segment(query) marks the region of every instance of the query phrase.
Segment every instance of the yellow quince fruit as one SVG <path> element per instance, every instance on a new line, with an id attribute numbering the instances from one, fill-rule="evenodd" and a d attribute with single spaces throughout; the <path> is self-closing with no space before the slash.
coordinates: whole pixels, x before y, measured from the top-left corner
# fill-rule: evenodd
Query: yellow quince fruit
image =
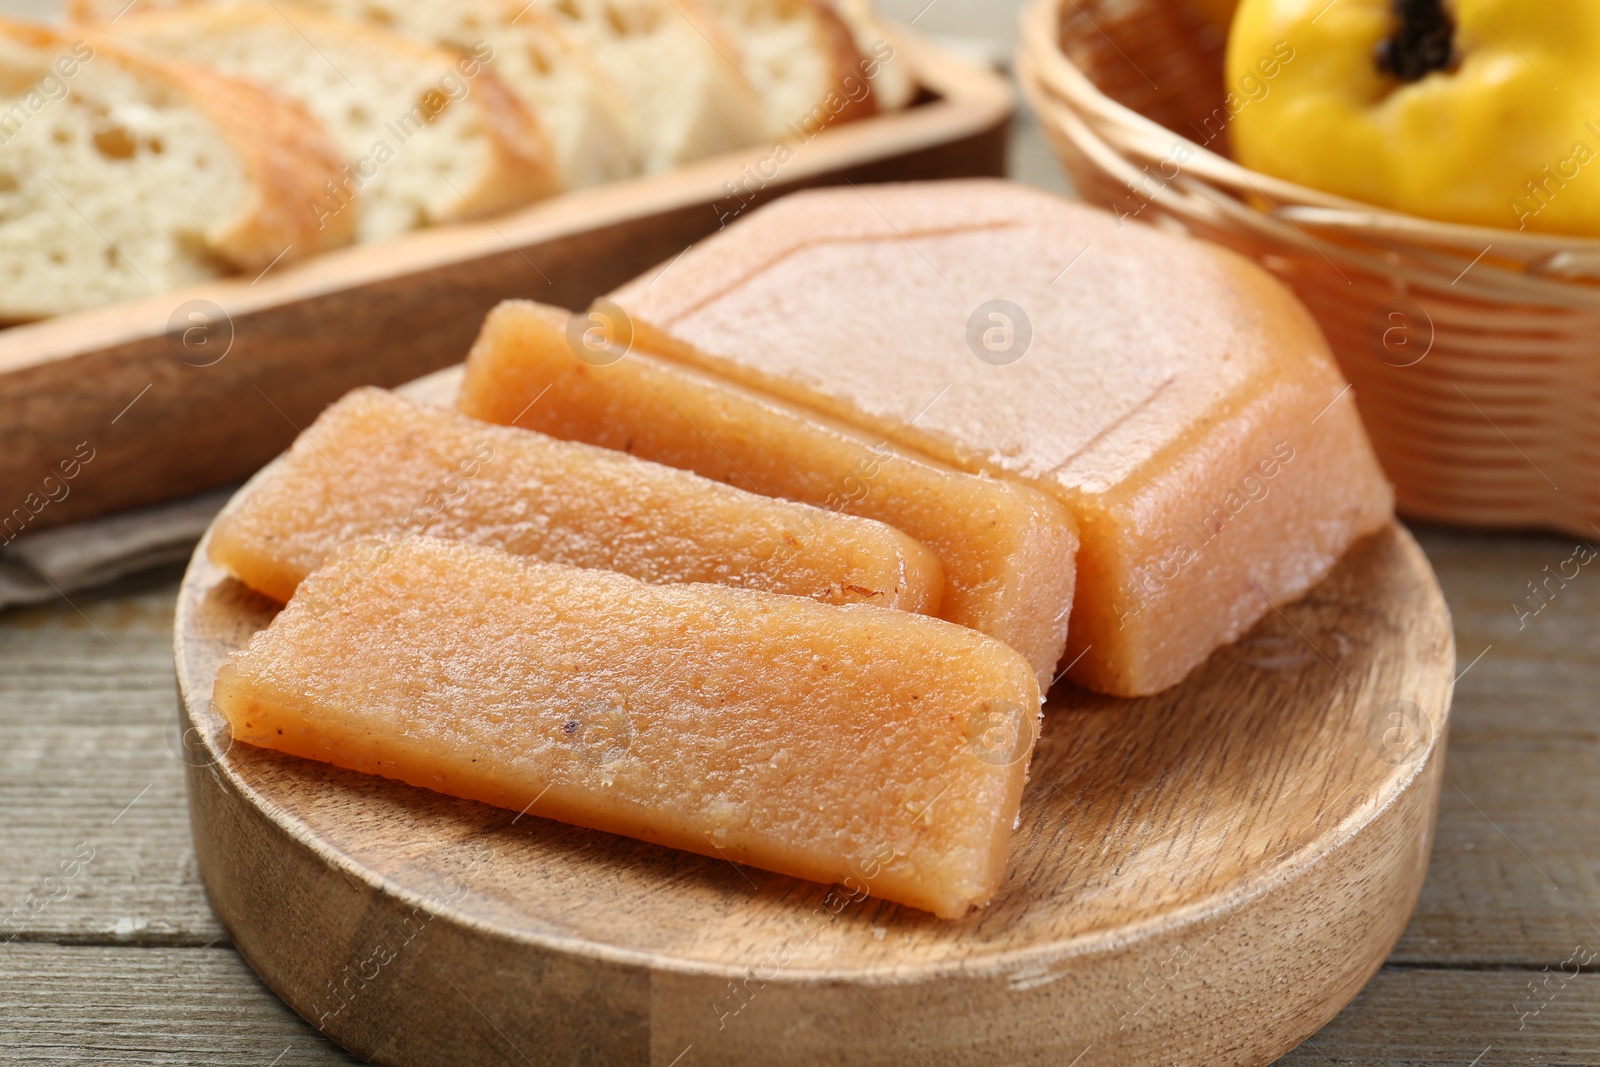
<path id="1" fill-rule="evenodd" d="M 1227 56 L 1230 86 L 1253 73 L 1259 57 L 1291 55 L 1263 97 L 1234 116 L 1231 133 L 1235 156 L 1246 167 L 1346 197 L 1444 221 L 1600 237 L 1600 3 L 1595 0 L 1243 0 L 1232 25 Z"/>

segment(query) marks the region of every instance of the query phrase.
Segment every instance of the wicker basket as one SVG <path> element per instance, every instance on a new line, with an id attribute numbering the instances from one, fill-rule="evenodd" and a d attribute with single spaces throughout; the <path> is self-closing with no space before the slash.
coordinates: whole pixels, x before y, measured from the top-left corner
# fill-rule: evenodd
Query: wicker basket
<path id="1" fill-rule="evenodd" d="M 1406 513 L 1415 517 L 1480 526 L 1552 528 L 1587 537 L 1600 532 L 1600 241 L 1440 223 L 1360 204 L 1245 169 L 1226 157 L 1222 36 L 1182 0 L 1040 0 L 1024 13 L 1018 72 L 1025 91 L 1086 202 L 1149 222 L 1176 226 L 1250 256 L 1289 284 L 1318 318 L 1360 400 L 1365 420 Z"/>

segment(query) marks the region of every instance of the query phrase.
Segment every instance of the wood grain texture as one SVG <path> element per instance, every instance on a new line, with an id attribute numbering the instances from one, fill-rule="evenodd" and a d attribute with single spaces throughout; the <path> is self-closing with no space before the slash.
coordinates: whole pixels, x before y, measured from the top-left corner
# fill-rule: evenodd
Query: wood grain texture
<path id="1" fill-rule="evenodd" d="M 1576 1065 L 1600 1062 L 1600 975 L 1584 973 L 1563 983 L 1553 979 L 1543 1001 L 1530 992 L 1529 984 L 1544 980 L 1543 972 L 1518 970 L 1489 972 L 1385 967 L 1337 1020 L 1280 1062 L 1281 1067 L 1319 1067 L 1357 1065 L 1364 1067 L 1506 1067 L 1513 1064 Z"/>
<path id="2" fill-rule="evenodd" d="M 157 949 L 29 945 L 0 956 L 0 1060 L 14 1065 L 81 1064 L 151 1067 L 202 1064 L 224 1067 L 330 1067 L 361 1062 L 310 1028 L 264 986 L 235 953 L 225 949 Z M 1600 1060 L 1600 977 L 1589 973 L 1561 988 L 1538 1015 L 1523 1018 L 1511 1008 L 1530 1004 L 1529 973 L 1385 968 L 1335 1021 L 1278 1063 L 1285 1067 L 1465 1067 L 1481 1055 L 1477 1067 L 1537 1064 L 1592 1064 Z M 1083 1049 L 1070 1047 L 1038 1062 L 1066 1064 Z M 502 1062 L 523 1063 L 508 1046 Z M 677 1067 L 692 1067 L 696 1060 L 692 1049 Z M 476 1026 L 492 1035 L 490 1022 L 478 1017 Z M 1078 1067 L 1097 1062 L 1091 1048 Z M 1177 1062 L 1203 1064 L 1195 1056 Z"/>
<path id="3" fill-rule="evenodd" d="M 160 783 L 116 825 L 130 828 L 126 845 L 101 850 L 65 900 L 51 902 L 23 936 L 30 942 L 0 948 L 0 1061 L 24 1063 L 269 1065 L 293 1042 L 279 1066 L 353 1062 L 285 1007 L 233 954 L 203 898 L 181 788 L 182 765 L 167 742 L 173 718 L 170 632 L 177 577 L 169 573 L 71 597 L 96 628 L 65 603 L 0 614 L 0 913 L 8 912 L 103 814 L 113 815 L 156 774 Z M 1283 1062 L 1298 1067 L 1388 1067 L 1392 1064 L 1464 1067 L 1492 1045 L 1478 1066 L 1600 1063 L 1600 1011 L 1588 984 L 1572 986 L 1519 1031 L 1513 1006 L 1532 1004 L 1527 982 L 1547 980 L 1580 940 L 1600 949 L 1600 891 L 1555 872 L 1593 870 L 1600 834 L 1586 786 L 1600 776 L 1600 748 L 1591 732 L 1600 665 L 1593 620 L 1600 616 L 1600 582 L 1586 572 L 1521 631 L 1509 605 L 1546 564 L 1569 556 L 1571 540 L 1543 535 L 1499 536 L 1425 528 L 1417 530 L 1453 611 L 1461 669 L 1492 641 L 1494 648 L 1464 675 L 1456 689 L 1447 771 L 1429 875 L 1411 924 L 1385 967 L 1342 1014 Z M 1508 841 L 1456 793 L 1457 785 L 1515 840 Z M 155 693 L 94 628 L 116 643 L 154 684 Z M 233 962 L 211 968 L 185 962 L 191 951 Z M 63 759 L 82 762 L 91 773 L 62 775 Z M 1562 892 L 1545 884 L 1528 860 L 1553 874 Z M 147 947 L 156 944 L 202 945 L 221 937 L 213 949 Z M 116 933 L 125 917 L 144 921 L 143 927 Z M 19 950 L 30 954 L 27 968 L 11 970 Z M 152 1048 L 151 1032 L 177 1036 Z M 1048 1061 L 1068 1064 L 1082 1046 Z M 210 1026 L 212 1006 L 229 1022 Z M 1095 1067 L 1092 1049 L 1077 1067 Z"/>
<path id="4" fill-rule="evenodd" d="M 92 594 L 52 606 L 5 613 L 0 650 L 0 940 L 202 945 L 225 937 L 205 901 L 190 841 L 170 645 L 173 579 L 169 573 L 119 585 L 115 593 Z M 65 884 L 46 883 L 85 841 L 94 854 Z"/>
<path id="5" fill-rule="evenodd" d="M 1397 527 L 1361 543 L 1326 583 L 1166 695 L 1131 702 L 1060 689 L 1048 710 L 1002 892 L 990 907 L 954 923 L 874 900 L 847 905 L 825 887 L 486 807 L 233 743 L 208 698 L 215 669 L 277 610 L 196 556 L 181 593 L 176 624 L 179 686 L 191 721 L 190 804 L 200 865 L 215 908 L 244 956 L 294 1008 L 344 1045 L 383 1064 L 493 1060 L 525 1044 L 552 1058 L 666 1064 L 692 1045 L 700 1063 L 1023 1062 L 1076 1042 L 1098 1046 L 1102 1063 L 1146 1063 L 1204 1048 L 1208 1062 L 1265 1064 L 1315 1030 L 1361 989 L 1401 932 L 1421 885 L 1440 778 L 1453 658 L 1447 613 L 1419 548 Z M 1414 749 L 1384 748 L 1384 708 L 1411 700 L 1428 720 Z M 495 1023 L 503 1044 L 463 1027 L 457 997 Z"/>
<path id="6" fill-rule="evenodd" d="M 0 468 L 0 522 L 21 506 L 31 531 L 239 481 L 278 452 L 328 403 L 358 384 L 396 385 L 463 358 L 486 312 L 502 299 L 521 296 L 575 308 L 683 250 L 733 216 L 786 191 L 821 184 L 1002 174 L 1012 93 L 999 77 L 910 38 L 898 42 L 935 98 L 919 107 L 825 130 L 783 158 L 770 143 L 648 177 L 568 194 L 482 224 L 433 228 L 377 245 L 338 250 L 300 265 L 267 270 L 260 278 L 210 284 L 0 332 L 0 422 L 9 432 Z M 82 446 L 94 452 L 54 502 L 43 504 L 42 480 Z M 15 522 L 0 538 L 20 532 Z"/>
<path id="7" fill-rule="evenodd" d="M 273 995 L 232 950 L 27 945 L 8 948 L 0 958 L 0 1060 L 8 1064 L 87 1064 L 214 1065 L 218 1067 L 322 1067 L 360 1062 L 312 1031 Z"/>

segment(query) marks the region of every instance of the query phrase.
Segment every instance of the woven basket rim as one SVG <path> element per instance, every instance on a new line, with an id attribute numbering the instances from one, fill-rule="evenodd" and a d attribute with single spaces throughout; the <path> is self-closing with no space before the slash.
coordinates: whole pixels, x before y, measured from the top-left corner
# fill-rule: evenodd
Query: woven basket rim
<path id="1" fill-rule="evenodd" d="M 1096 119 L 1125 136 L 1109 147 L 1156 161 L 1161 155 L 1139 149 L 1138 142 L 1160 137 L 1170 149 L 1172 137 L 1180 140 L 1193 154 L 1182 166 L 1185 172 L 1231 191 L 1253 191 L 1297 224 L 1358 236 L 1417 242 L 1426 246 L 1471 249 L 1493 247 L 1499 256 L 1535 262 L 1576 259 L 1596 262 L 1595 270 L 1582 272 L 1585 277 L 1600 276 L 1600 237 L 1546 233 L 1441 221 L 1347 198 L 1252 170 L 1145 116 L 1104 94 L 1059 47 L 1059 14 L 1069 4 L 1077 10 L 1076 0 L 1035 0 L 1021 12 L 1017 73 L 1030 100 L 1038 107 L 1037 93 L 1047 91 L 1073 110 L 1084 124 L 1093 127 Z M 1574 279 L 1540 273 L 1541 280 L 1572 284 Z M 1092 130 L 1104 139 L 1104 130 Z"/>

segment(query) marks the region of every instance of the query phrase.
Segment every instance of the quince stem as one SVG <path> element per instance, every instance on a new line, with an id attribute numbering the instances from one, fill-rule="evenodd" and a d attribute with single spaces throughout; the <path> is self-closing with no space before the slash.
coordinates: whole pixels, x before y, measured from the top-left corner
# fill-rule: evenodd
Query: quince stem
<path id="1" fill-rule="evenodd" d="M 1392 6 L 1399 23 L 1393 36 L 1381 42 L 1377 49 L 1376 62 L 1379 70 L 1407 82 L 1417 81 L 1434 71 L 1451 69 L 1458 59 L 1454 45 L 1455 22 L 1444 0 L 1392 0 Z"/>

